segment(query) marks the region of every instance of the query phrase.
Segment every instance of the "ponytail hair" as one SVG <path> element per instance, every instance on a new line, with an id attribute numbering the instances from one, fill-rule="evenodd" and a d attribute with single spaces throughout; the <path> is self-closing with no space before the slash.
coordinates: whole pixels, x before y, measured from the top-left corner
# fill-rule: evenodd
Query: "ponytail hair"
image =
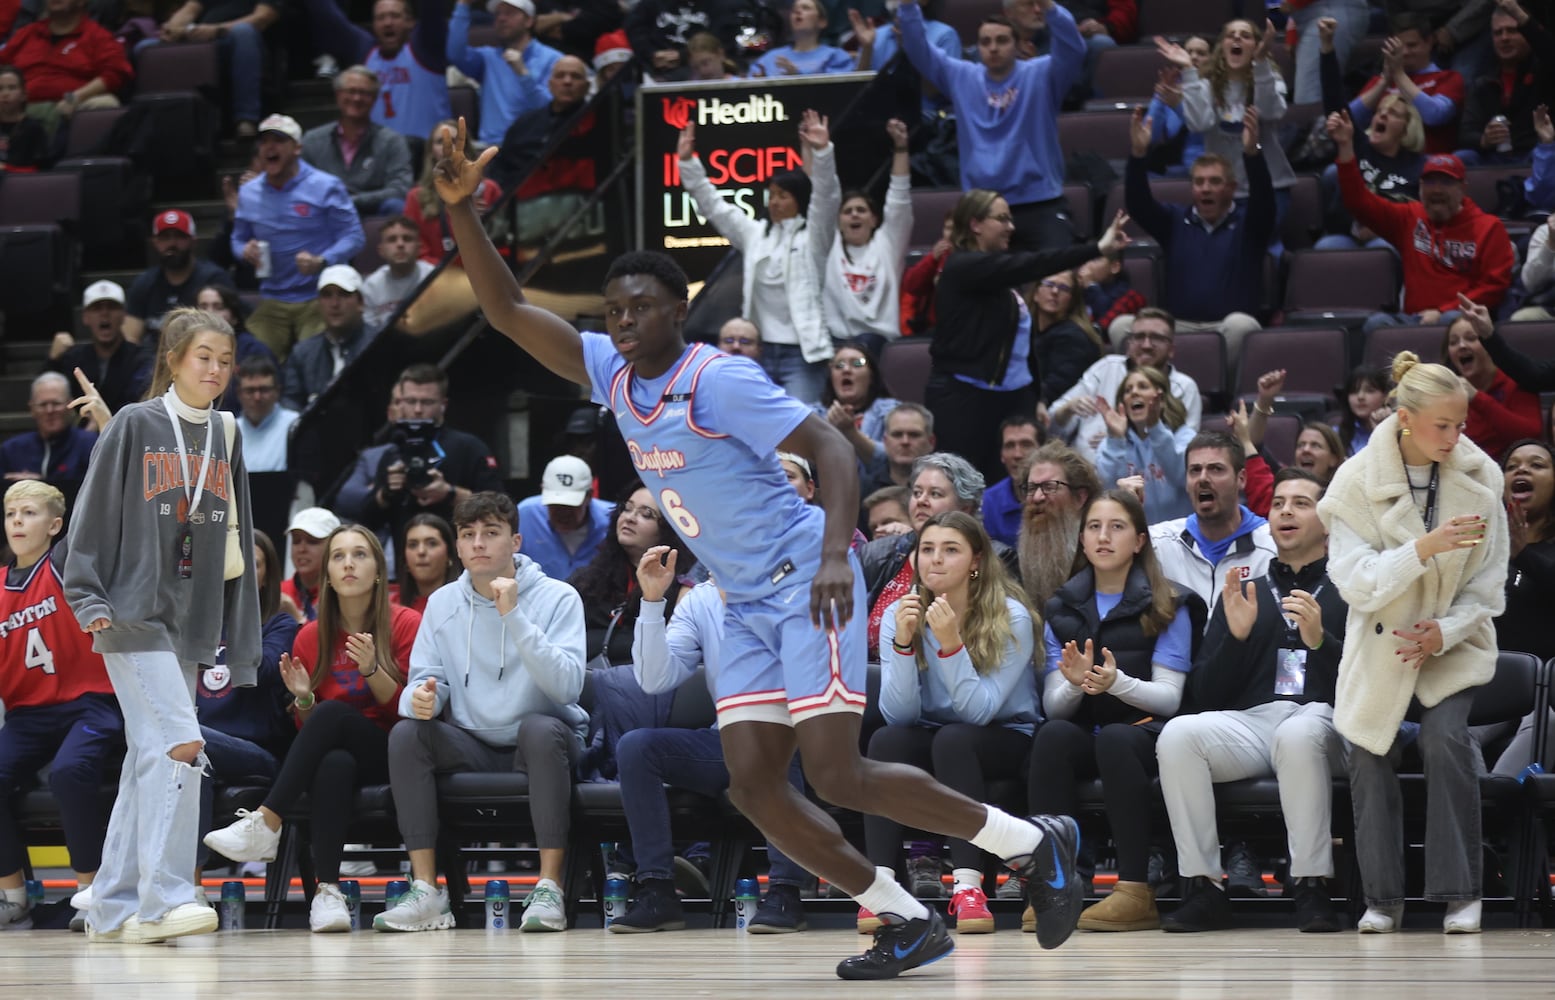
<path id="1" fill-rule="evenodd" d="M 231 340 L 235 350 L 236 337 L 232 328 L 224 319 L 214 313 L 189 307 L 180 307 L 170 311 L 163 317 L 153 377 L 144 399 L 155 399 L 165 394 L 171 386 L 173 365 L 182 362 L 196 335 L 202 332 L 212 332 L 224 335 Z"/>
<path id="2" fill-rule="evenodd" d="M 1405 350 L 1397 353 L 1392 362 L 1392 378 L 1395 385 L 1392 395 L 1399 407 L 1417 413 L 1437 399 L 1465 394 L 1459 376 L 1444 365 L 1422 362 L 1414 352 Z"/>

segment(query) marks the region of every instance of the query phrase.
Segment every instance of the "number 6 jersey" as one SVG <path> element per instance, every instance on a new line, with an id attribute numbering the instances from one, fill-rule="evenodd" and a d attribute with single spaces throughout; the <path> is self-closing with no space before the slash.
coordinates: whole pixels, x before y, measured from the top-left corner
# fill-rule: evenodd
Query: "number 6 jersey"
<path id="1" fill-rule="evenodd" d="M 65 600 L 61 570 L 55 561 L 63 562 L 63 546 L 58 546 L 27 570 L 9 566 L 0 596 L 0 698 L 7 712 L 22 708 L 66 703 L 89 693 L 113 693 L 101 656 L 93 651 L 91 637 L 82 631 Z"/>

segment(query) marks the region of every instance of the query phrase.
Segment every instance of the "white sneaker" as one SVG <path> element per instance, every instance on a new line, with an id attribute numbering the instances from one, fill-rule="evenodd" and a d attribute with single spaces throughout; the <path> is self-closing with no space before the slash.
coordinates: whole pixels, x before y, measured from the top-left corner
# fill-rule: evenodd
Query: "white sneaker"
<path id="1" fill-rule="evenodd" d="M 314 63 L 317 78 L 332 78 L 338 74 L 339 68 L 337 61 L 330 55 L 323 54 L 315 58 Z"/>
<path id="2" fill-rule="evenodd" d="M 71 897 L 70 904 L 74 909 L 83 912 L 90 909 L 94 900 L 92 883 L 81 888 Z"/>
<path id="3" fill-rule="evenodd" d="M 376 873 L 376 863 L 369 859 L 361 860 L 344 860 L 340 867 L 340 876 L 357 879 L 373 877 Z M 371 845 L 363 844 L 345 844 L 342 849 L 348 856 L 352 853 L 360 851 L 364 852 L 372 849 Z"/>
<path id="4" fill-rule="evenodd" d="M 174 907 L 156 921 L 143 921 L 134 916 L 127 919 L 121 929 L 124 943 L 154 943 L 178 937 L 216 932 L 219 922 L 216 912 L 203 903 L 189 902 Z"/>
<path id="5" fill-rule="evenodd" d="M 415 880 L 408 891 L 394 907 L 374 917 L 373 928 L 378 931 L 408 932 L 451 929 L 455 926 L 446 891 L 421 880 Z"/>
<path id="6" fill-rule="evenodd" d="M 281 832 L 270 830 L 260 812 L 239 809 L 236 814 L 241 818 L 224 828 L 211 831 L 203 839 L 206 846 L 232 861 L 238 862 L 261 861 L 275 861 Z"/>
<path id="7" fill-rule="evenodd" d="M 1477 900 L 1448 902 L 1443 927 L 1445 934 L 1473 934 L 1481 932 L 1481 901 Z"/>
<path id="8" fill-rule="evenodd" d="M 1358 933 L 1383 934 L 1392 933 L 1398 930 L 1403 910 L 1402 905 L 1392 907 L 1368 907 L 1364 914 L 1357 923 Z"/>
<path id="9" fill-rule="evenodd" d="M 243 862 L 239 868 L 239 876 L 243 878 L 265 879 L 267 874 L 267 865 L 263 862 Z"/>
<path id="10" fill-rule="evenodd" d="M 312 933 L 335 933 L 352 931 L 351 921 L 347 902 L 336 884 L 320 883 L 311 904 L 309 923 Z"/>
<path id="11" fill-rule="evenodd" d="M 524 932 L 558 932 L 567 930 L 567 921 L 562 893 L 556 882 L 550 879 L 541 879 L 526 898 L 520 930 Z"/>
<path id="12" fill-rule="evenodd" d="M 33 928 L 33 923 L 30 913 L 30 907 L 26 902 L 16 903 L 0 898 L 0 932 L 12 930 L 25 930 Z"/>

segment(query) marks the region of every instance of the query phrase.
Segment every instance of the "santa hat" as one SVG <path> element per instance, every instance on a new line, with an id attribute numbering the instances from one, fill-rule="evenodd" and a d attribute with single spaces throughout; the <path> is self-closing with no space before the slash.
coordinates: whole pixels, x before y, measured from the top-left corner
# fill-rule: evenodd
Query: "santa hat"
<path id="1" fill-rule="evenodd" d="M 601 35 L 596 43 L 593 66 L 596 71 L 601 71 L 608 66 L 629 61 L 633 55 L 626 33 L 622 29 Z"/>

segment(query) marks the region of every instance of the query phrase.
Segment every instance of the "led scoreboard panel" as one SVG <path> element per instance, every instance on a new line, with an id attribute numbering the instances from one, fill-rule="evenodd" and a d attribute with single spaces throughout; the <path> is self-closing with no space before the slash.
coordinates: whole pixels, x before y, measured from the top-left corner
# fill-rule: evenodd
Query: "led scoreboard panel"
<path id="1" fill-rule="evenodd" d="M 697 151 L 718 194 L 754 218 L 763 217 L 768 179 L 775 174 L 803 168 L 797 129 L 803 111 L 811 108 L 830 118 L 833 139 L 844 156 L 863 147 L 873 154 L 862 159 L 871 171 L 889 154 L 884 108 L 855 108 L 846 135 L 839 134 L 839 120 L 874 78 L 874 73 L 644 85 L 637 93 L 639 247 L 671 253 L 694 281 L 706 278 L 730 246 L 698 213 L 690 195 L 682 188 L 676 150 L 679 132 L 689 122 L 695 123 Z M 868 176 L 855 176 L 842 164 L 844 190 L 863 183 Z M 867 135 L 856 134 L 865 121 Z"/>

